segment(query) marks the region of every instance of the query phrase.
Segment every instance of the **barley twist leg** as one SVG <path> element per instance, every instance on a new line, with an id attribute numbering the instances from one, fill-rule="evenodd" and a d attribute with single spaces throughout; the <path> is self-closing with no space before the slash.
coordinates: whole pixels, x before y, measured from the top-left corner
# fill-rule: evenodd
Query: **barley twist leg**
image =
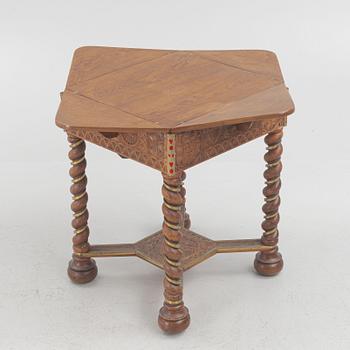
<path id="1" fill-rule="evenodd" d="M 264 173 L 265 183 L 266 185 L 263 191 L 265 198 L 265 203 L 262 208 L 265 215 L 262 225 L 264 232 L 262 236 L 261 241 L 264 245 L 271 246 L 271 250 L 257 253 L 254 264 L 256 271 L 260 274 L 266 276 L 272 276 L 277 274 L 283 269 L 283 262 L 282 257 L 277 248 L 279 232 L 278 233 L 279 212 L 280 198 L 279 193 L 281 186 L 280 174 L 282 169 L 281 157 L 283 150 L 281 142 L 283 134 L 283 129 L 278 129 L 268 134 L 265 138 L 265 142 L 267 145 L 267 152 L 265 155 L 266 166 L 267 168 Z"/>
<path id="2" fill-rule="evenodd" d="M 86 283 L 91 281 L 97 276 L 97 267 L 95 262 L 92 258 L 80 257 L 75 253 L 85 253 L 89 251 L 90 247 L 88 241 L 89 233 L 88 220 L 89 214 L 87 208 L 88 195 L 86 191 L 87 179 L 85 172 L 86 167 L 85 150 L 86 146 L 84 140 L 68 135 L 68 140 L 70 144 L 69 158 L 71 161 L 71 167 L 69 172 L 72 179 L 72 184 L 70 188 L 73 200 L 71 207 L 73 214 L 72 227 L 74 228 L 73 245 L 73 252 L 72 259 L 69 263 L 68 270 L 68 274 L 71 280 L 76 283 Z"/>
<path id="3" fill-rule="evenodd" d="M 165 273 L 164 284 L 164 296 L 165 298 L 163 306 L 160 310 L 158 322 L 161 329 L 170 333 L 177 333 L 186 329 L 190 322 L 190 318 L 188 310 L 184 305 L 183 298 L 183 271 L 181 265 L 181 259 L 182 253 L 180 245 L 182 234 L 184 227 L 185 205 L 185 190 L 181 183 L 185 178 L 185 172 L 180 173 L 170 177 L 163 174 L 163 182 L 162 192 L 164 200 L 162 208 L 164 216 L 163 228 L 164 244 L 164 269 Z"/>

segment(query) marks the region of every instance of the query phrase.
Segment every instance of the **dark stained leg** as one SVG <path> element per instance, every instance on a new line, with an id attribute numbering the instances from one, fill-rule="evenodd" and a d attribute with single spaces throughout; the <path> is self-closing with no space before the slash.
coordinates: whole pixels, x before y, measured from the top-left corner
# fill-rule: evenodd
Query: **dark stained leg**
<path id="1" fill-rule="evenodd" d="M 164 200 L 162 208 L 164 216 L 163 228 L 164 244 L 164 269 L 165 273 L 164 284 L 164 296 L 165 298 L 163 306 L 160 310 L 158 322 L 161 329 L 169 333 L 177 333 L 183 331 L 189 326 L 190 320 L 188 309 L 184 306 L 183 297 L 183 270 L 181 264 L 182 251 L 180 246 L 182 234 L 184 227 L 185 205 L 185 190 L 181 183 L 185 178 L 185 172 L 181 172 L 171 177 L 163 174 L 163 182 L 162 192 Z"/>
<path id="2" fill-rule="evenodd" d="M 280 174 L 282 169 L 281 157 L 283 150 L 281 142 L 283 134 L 283 129 L 278 129 L 268 134 L 265 138 L 265 142 L 267 145 L 267 152 L 264 157 L 265 159 L 267 168 L 264 173 L 264 176 L 266 180 L 266 185 L 263 191 L 265 198 L 265 203 L 262 208 L 265 215 L 262 225 L 264 232 L 262 236 L 261 241 L 264 245 L 271 246 L 271 250 L 257 253 L 254 264 L 256 271 L 260 274 L 266 276 L 272 276 L 277 274 L 283 269 L 283 262 L 282 257 L 277 248 L 279 232 L 278 231 L 280 198 L 279 193 L 281 186 Z"/>
<path id="3" fill-rule="evenodd" d="M 88 195 L 86 191 L 87 179 L 85 172 L 86 167 L 85 150 L 85 141 L 74 136 L 68 135 L 68 139 L 71 149 L 69 152 L 69 158 L 71 161 L 71 167 L 69 172 L 72 179 L 72 184 L 70 188 L 73 200 L 71 207 L 74 217 L 72 221 L 72 227 L 74 228 L 73 245 L 73 255 L 68 267 L 68 274 L 71 280 L 76 283 L 86 283 L 91 281 L 97 276 L 97 267 L 95 262 L 92 258 L 76 256 L 76 253 L 85 253 L 89 251 L 90 247 L 88 241 L 89 233 L 88 220 L 89 214 L 87 208 Z"/>

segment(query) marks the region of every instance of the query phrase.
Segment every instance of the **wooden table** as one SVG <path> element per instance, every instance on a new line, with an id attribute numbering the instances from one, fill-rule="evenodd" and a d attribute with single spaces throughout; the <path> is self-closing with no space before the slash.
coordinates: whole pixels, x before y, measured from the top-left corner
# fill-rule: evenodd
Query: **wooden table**
<path id="1" fill-rule="evenodd" d="M 245 252 L 257 251 L 254 266 L 258 273 L 267 276 L 275 275 L 282 269 L 283 263 L 278 247 L 279 198 L 282 147 L 281 142 L 283 128 L 286 124 L 287 116 L 294 111 L 293 103 L 284 82 L 276 56 L 273 52 L 258 50 L 215 51 L 189 51 L 155 50 L 100 47 L 82 47 L 75 51 L 65 91 L 61 95 L 61 101 L 55 123 L 67 132 L 70 145 L 69 157 L 71 161 L 70 175 L 72 179 L 71 192 L 73 196 L 71 207 L 74 215 L 73 257 L 69 264 L 68 273 L 71 280 L 77 283 L 87 283 L 94 279 L 97 273 L 96 262 L 91 258 L 123 256 L 136 256 L 164 270 L 164 302 L 159 314 L 159 326 L 165 331 L 173 333 L 182 331 L 188 327 L 190 320 L 189 313 L 183 302 L 183 271 L 218 253 Z M 261 238 L 238 240 L 212 240 L 190 230 L 190 219 L 185 208 L 184 170 L 264 135 L 267 147 L 264 196 L 262 234 Z M 163 177 L 162 193 L 164 200 L 162 208 L 164 219 L 161 230 L 135 243 L 123 244 L 89 245 L 89 235 L 86 184 L 85 140 L 117 153 L 122 157 L 132 159 L 160 171 Z"/>

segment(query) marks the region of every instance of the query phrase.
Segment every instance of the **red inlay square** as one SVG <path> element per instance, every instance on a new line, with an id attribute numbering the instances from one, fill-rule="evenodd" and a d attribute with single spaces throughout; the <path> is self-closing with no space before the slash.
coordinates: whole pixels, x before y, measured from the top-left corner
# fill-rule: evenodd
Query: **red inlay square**
<path id="1" fill-rule="evenodd" d="M 172 145 L 168 148 L 171 150 L 175 149 L 174 148 Z"/>
<path id="2" fill-rule="evenodd" d="M 174 171 L 175 170 L 171 169 L 168 171 L 172 174 Z"/>

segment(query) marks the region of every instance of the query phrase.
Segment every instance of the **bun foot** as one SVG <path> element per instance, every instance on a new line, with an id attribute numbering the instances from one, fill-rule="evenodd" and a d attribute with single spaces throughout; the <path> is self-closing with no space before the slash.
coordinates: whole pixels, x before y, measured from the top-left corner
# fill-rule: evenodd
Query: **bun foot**
<path id="1" fill-rule="evenodd" d="M 283 260 L 281 254 L 276 250 L 274 250 L 270 252 L 261 252 L 257 253 L 255 258 L 254 265 L 255 269 L 260 275 L 267 276 L 272 276 L 276 275 L 282 270 L 283 266 Z"/>
<path id="2" fill-rule="evenodd" d="M 90 282 L 96 278 L 98 270 L 96 264 L 94 260 L 90 258 L 84 258 L 74 257 L 69 263 L 68 270 L 67 269 L 68 275 L 72 282 L 79 284 L 84 284 Z"/>
<path id="3" fill-rule="evenodd" d="M 164 305 L 160 310 L 158 321 L 159 327 L 165 332 L 170 334 L 174 334 L 179 333 L 185 330 L 189 326 L 190 322 L 190 317 L 188 309 L 182 304 L 177 308 L 172 307 L 171 309 Z"/>

